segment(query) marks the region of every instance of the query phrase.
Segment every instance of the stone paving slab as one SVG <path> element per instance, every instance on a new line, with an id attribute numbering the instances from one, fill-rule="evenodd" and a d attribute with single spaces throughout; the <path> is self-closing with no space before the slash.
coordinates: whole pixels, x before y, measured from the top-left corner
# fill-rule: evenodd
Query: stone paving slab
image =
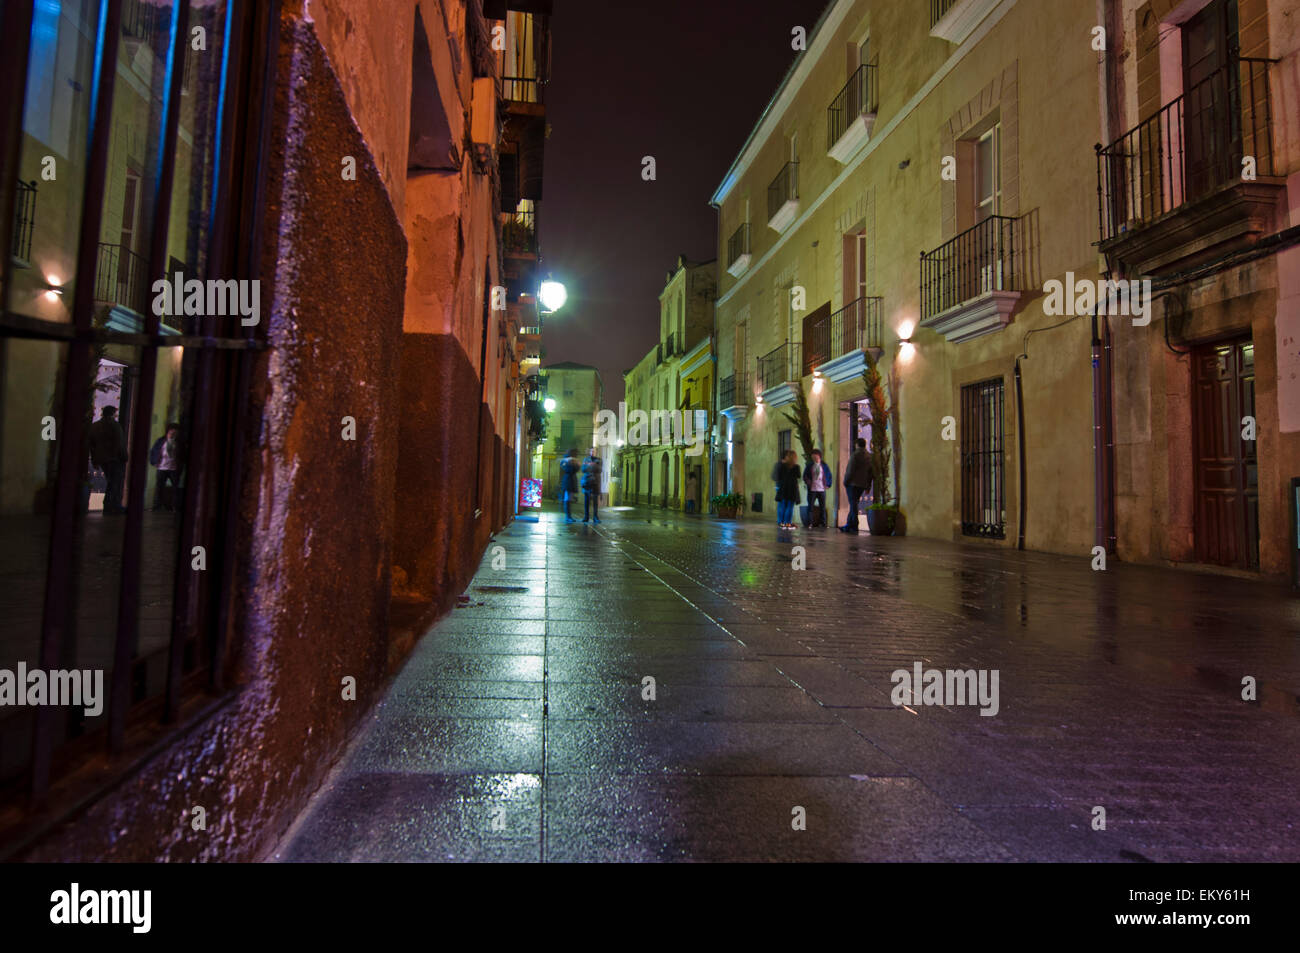
<path id="1" fill-rule="evenodd" d="M 551 512 L 499 534 L 507 568 L 493 570 L 490 549 L 458 607 L 424 637 L 341 761 L 274 853 L 280 860 L 664 861 L 1037 861 L 1144 862 L 1300 860 L 1300 599 L 1267 582 L 1121 564 L 1094 574 L 1088 560 L 929 540 L 780 531 L 757 519 L 729 522 L 644 510 L 610 511 L 600 526 L 564 525 Z M 988 718 L 971 705 L 894 705 L 891 673 L 922 667 L 999 670 L 999 712 Z M 1261 697 L 1253 704 L 1239 697 L 1242 676 L 1257 678 Z M 789 555 L 794 544 L 806 546 L 807 570 L 793 571 Z M 645 675 L 656 678 L 656 699 L 642 697 Z M 1106 828 L 1093 829 L 1096 807 L 1106 809 Z"/>

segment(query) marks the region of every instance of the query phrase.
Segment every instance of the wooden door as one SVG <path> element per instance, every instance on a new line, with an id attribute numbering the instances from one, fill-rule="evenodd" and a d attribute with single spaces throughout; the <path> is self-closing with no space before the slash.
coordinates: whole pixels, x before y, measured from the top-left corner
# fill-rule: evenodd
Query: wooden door
<path id="1" fill-rule="evenodd" d="M 1198 561 L 1245 569 L 1258 569 L 1258 491 L 1256 441 L 1245 439 L 1247 419 L 1254 420 L 1254 344 L 1248 339 L 1201 346 L 1193 352 L 1194 371 L 1193 412 L 1195 467 L 1195 532 Z"/>
<path id="2" fill-rule="evenodd" d="M 1184 99 L 1182 112 L 1186 200 L 1195 200 L 1238 173 L 1240 158 L 1240 111 L 1236 75 L 1230 67 L 1238 54 L 1236 0 L 1215 0 L 1184 24 L 1181 31 Z"/>

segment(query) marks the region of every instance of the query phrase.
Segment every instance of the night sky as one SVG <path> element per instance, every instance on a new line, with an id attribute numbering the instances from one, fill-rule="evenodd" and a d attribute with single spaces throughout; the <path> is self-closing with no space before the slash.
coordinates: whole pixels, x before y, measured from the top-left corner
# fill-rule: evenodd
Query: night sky
<path id="1" fill-rule="evenodd" d="M 553 19 L 552 77 L 545 96 L 551 130 L 545 153 L 544 197 L 539 217 L 542 268 L 566 284 L 569 295 L 565 309 L 547 318 L 543 336 L 544 364 L 570 360 L 596 366 L 602 374 L 607 405 L 616 405 L 623 392 L 622 374 L 658 342 L 658 295 L 678 253 L 698 260 L 716 257 L 716 212 L 707 203 L 797 54 L 790 46 L 795 25 L 810 33 L 827 0 L 667 0 L 654 4 L 619 0 L 556 0 Z M 642 156 L 656 157 L 657 181 L 642 181 Z"/>

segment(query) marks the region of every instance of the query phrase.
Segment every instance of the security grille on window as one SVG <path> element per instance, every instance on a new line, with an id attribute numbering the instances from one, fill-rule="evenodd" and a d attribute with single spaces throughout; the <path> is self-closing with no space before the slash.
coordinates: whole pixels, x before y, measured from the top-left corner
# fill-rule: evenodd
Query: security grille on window
<path id="1" fill-rule="evenodd" d="M 1005 538 L 1003 421 L 1004 395 L 1004 380 L 999 378 L 961 387 L 961 495 L 963 535 L 990 538 Z"/>
<path id="2" fill-rule="evenodd" d="M 783 455 L 792 448 L 792 430 L 787 429 L 779 432 L 778 436 L 779 440 L 779 454 Z"/>

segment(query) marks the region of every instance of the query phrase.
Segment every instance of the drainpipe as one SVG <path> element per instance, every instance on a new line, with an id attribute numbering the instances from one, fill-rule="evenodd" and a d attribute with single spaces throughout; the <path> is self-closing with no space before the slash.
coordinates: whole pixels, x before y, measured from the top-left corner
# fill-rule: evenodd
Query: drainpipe
<path id="1" fill-rule="evenodd" d="M 1019 484 L 1018 550 L 1025 550 L 1025 532 L 1027 509 L 1025 422 L 1021 366 L 1021 356 L 1017 356 L 1014 367 L 1014 375 L 1017 409 Z"/>

